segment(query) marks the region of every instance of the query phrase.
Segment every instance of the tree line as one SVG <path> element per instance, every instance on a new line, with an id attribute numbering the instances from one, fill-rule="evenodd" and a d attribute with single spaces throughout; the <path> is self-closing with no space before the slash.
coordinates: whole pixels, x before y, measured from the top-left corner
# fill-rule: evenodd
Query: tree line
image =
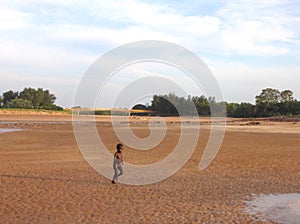
<path id="1" fill-rule="evenodd" d="M 179 97 L 172 93 L 164 95 L 154 95 L 150 105 L 138 105 L 139 108 L 147 109 L 153 111 L 158 115 L 163 116 L 179 116 L 180 114 L 189 116 L 190 115 L 195 115 L 192 110 L 193 104 L 199 116 L 211 116 L 211 107 L 214 107 L 214 112 L 222 112 L 225 103 L 226 111 L 228 117 L 246 118 L 253 117 L 265 117 L 286 115 L 287 116 L 300 115 L 300 101 L 294 99 L 292 90 L 285 90 L 280 92 L 279 90 L 271 88 L 265 88 L 256 98 L 255 104 L 248 103 L 246 102 L 238 103 L 216 102 L 215 97 L 195 96 L 194 97 L 188 96 L 187 98 L 183 97 Z M 138 108 L 136 106 L 132 109 Z"/>
<path id="2" fill-rule="evenodd" d="M 45 90 L 41 88 L 36 89 L 28 87 L 30 88 L 24 88 L 24 90 L 20 92 L 11 90 L 4 92 L 0 98 L 0 107 L 3 108 L 13 108 L 34 109 L 59 110 L 63 110 L 63 108 L 59 106 L 55 105 L 55 102 L 56 98 L 54 94 L 51 94 L 49 90 Z"/>
<path id="3" fill-rule="evenodd" d="M 293 97 L 293 92 L 290 90 L 285 90 L 280 92 L 279 90 L 271 88 L 263 89 L 261 93 L 255 97 L 255 104 L 247 103 L 243 103 L 239 104 L 233 103 L 226 104 L 227 111 L 227 115 L 231 117 L 239 117 L 243 118 L 250 117 L 259 117 L 284 116 L 291 116 L 300 115 L 300 101 L 299 101 Z"/>
<path id="4" fill-rule="evenodd" d="M 173 93 L 162 95 L 154 95 L 150 104 L 144 105 L 139 104 L 131 109 L 137 109 L 150 110 L 153 115 L 168 116 L 177 116 L 181 115 L 190 116 L 211 116 L 211 108 L 214 108 L 214 115 L 223 114 L 225 113 L 224 108 L 226 108 L 226 113 L 228 117 L 246 118 L 253 117 L 290 116 L 300 116 L 300 101 L 294 98 L 293 93 L 291 90 L 280 91 L 272 88 L 265 88 L 260 94 L 255 97 L 255 105 L 247 102 L 238 103 L 216 102 L 215 97 L 195 96 L 181 97 L 177 96 Z M 0 108 L 13 108 L 36 109 L 63 110 L 63 108 L 55 105 L 56 96 L 49 91 L 42 88 L 35 89 L 29 87 L 20 92 L 16 92 L 12 90 L 3 93 L 0 97 Z M 135 114 L 138 115 L 147 115 L 145 114 Z"/>

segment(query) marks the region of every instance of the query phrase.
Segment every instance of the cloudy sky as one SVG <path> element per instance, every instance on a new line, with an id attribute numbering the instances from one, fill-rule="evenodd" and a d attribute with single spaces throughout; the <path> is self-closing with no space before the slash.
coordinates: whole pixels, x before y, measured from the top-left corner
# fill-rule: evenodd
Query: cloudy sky
<path id="1" fill-rule="evenodd" d="M 98 57 L 123 44 L 143 40 L 158 40 L 171 42 L 182 46 L 195 53 L 209 67 L 219 84 L 225 100 L 229 102 L 254 102 L 255 96 L 259 94 L 263 88 L 271 87 L 281 90 L 288 89 L 292 90 L 296 98 L 300 100 L 300 20 L 300 1 L 278 0 L 252 1 L 248 0 L 234 1 L 211 1 L 207 0 L 165 1 L 151 0 L 106 1 L 36 0 L 0 0 L 0 94 L 10 89 L 19 91 L 26 87 L 41 87 L 49 90 L 57 96 L 56 104 L 66 107 L 71 107 L 78 84 L 89 67 Z M 183 85 L 190 87 L 190 94 L 195 96 L 203 93 L 188 80 L 184 80 L 186 75 L 165 65 L 158 66 L 146 63 L 129 67 L 120 72 L 107 83 L 107 90 L 103 92 L 100 106 L 106 106 L 111 97 L 113 91 L 121 88 L 138 78 L 155 75 L 169 77 Z"/>

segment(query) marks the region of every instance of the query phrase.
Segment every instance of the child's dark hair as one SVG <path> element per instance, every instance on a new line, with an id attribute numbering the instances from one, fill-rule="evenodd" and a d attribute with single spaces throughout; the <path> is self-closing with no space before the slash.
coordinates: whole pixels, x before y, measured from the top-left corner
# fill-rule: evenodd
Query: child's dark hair
<path id="1" fill-rule="evenodd" d="M 123 145 L 119 143 L 120 144 L 117 144 L 116 148 L 118 152 L 121 152 L 121 148 Z"/>

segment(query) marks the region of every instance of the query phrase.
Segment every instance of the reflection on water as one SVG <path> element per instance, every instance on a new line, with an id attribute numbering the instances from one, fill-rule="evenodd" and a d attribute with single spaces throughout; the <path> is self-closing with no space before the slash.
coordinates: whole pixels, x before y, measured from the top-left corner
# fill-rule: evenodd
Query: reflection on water
<path id="1" fill-rule="evenodd" d="M 26 130 L 24 129 L 20 129 L 6 128 L 0 128 L 0 133 L 10 132 L 19 131 Z"/>
<path id="2" fill-rule="evenodd" d="M 247 202 L 247 207 L 245 211 L 251 214 L 258 216 L 262 221 L 266 221 L 269 219 L 277 223 L 294 224 L 300 224 L 300 193 L 292 193 L 291 194 L 261 195 L 254 196 L 254 200 Z"/>

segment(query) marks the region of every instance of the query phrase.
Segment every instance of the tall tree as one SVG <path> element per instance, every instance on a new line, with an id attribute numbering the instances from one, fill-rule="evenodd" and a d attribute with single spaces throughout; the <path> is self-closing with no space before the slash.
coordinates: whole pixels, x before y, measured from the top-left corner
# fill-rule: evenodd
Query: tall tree
<path id="1" fill-rule="evenodd" d="M 20 92 L 20 98 L 32 102 L 33 107 L 37 109 L 43 108 L 44 109 L 53 109 L 54 103 L 56 99 L 56 97 L 47 90 L 43 90 L 42 88 L 38 88 L 37 90 L 29 87 L 30 88 L 24 88 L 24 90 Z"/>
<path id="2" fill-rule="evenodd" d="M 11 100 L 13 100 L 17 98 L 18 96 L 18 92 L 15 92 L 11 90 L 8 91 L 3 93 L 3 103 L 4 105 Z"/>
<path id="3" fill-rule="evenodd" d="M 281 92 L 280 95 L 280 101 L 281 103 L 290 102 L 294 100 L 293 96 L 293 92 L 290 90 L 285 90 Z"/>
<path id="4" fill-rule="evenodd" d="M 256 104 L 271 104 L 278 103 L 280 98 L 280 91 L 276 89 L 268 88 L 262 90 L 261 94 L 255 97 L 256 99 Z"/>
<path id="5" fill-rule="evenodd" d="M 36 90 L 32 88 L 28 87 L 30 88 L 24 88 L 24 90 L 20 92 L 19 97 L 19 98 L 30 101 L 31 102 L 33 102 L 35 96 Z"/>
<path id="6" fill-rule="evenodd" d="M 44 94 L 44 92 L 42 88 L 37 88 L 39 89 L 35 92 L 34 97 L 32 102 L 34 107 L 34 108 L 39 109 L 40 109 L 43 102 Z"/>
<path id="7" fill-rule="evenodd" d="M 42 109 L 46 109 L 61 110 L 64 108 L 59 107 L 54 104 L 56 97 L 52 94 L 51 94 L 49 90 L 44 90 L 41 88 L 35 89 L 28 87 L 30 88 L 24 88 L 24 90 L 19 93 L 18 92 L 14 92 L 11 90 L 3 94 L 3 107 L 18 108 L 27 108 Z M 0 105 L 1 107 L 1 102 Z"/>
<path id="8" fill-rule="evenodd" d="M 206 116 L 210 115 L 211 111 L 210 110 L 210 103 L 208 99 L 204 96 L 203 95 L 199 97 L 198 96 L 194 97 L 192 97 L 192 99 L 196 107 L 198 114 L 198 115 L 202 116 Z"/>
<path id="9" fill-rule="evenodd" d="M 42 107 L 44 108 L 48 108 L 52 106 L 50 105 L 53 105 L 56 99 L 56 97 L 52 94 L 48 91 L 50 90 L 44 90 L 43 95 L 43 100 Z"/>
<path id="10" fill-rule="evenodd" d="M 163 116 L 177 116 L 178 114 L 178 112 L 176 108 L 178 105 L 178 97 L 173 93 L 171 93 L 167 95 L 154 95 L 153 98 L 151 108 L 151 110 L 156 111 L 156 113 L 157 113 Z"/>

